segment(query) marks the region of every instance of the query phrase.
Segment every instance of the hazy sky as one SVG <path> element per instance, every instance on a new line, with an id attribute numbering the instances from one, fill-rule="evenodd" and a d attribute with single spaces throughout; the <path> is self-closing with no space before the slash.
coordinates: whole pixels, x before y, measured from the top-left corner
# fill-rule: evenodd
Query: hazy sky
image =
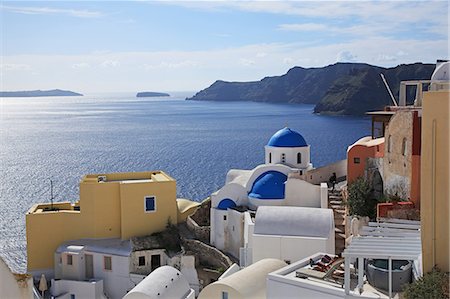
<path id="1" fill-rule="evenodd" d="M 108 91 L 186 91 L 203 89 L 217 80 L 243 81 L 258 80 L 263 77 L 283 74 L 292 66 L 319 67 L 338 62 L 362 62 L 382 66 L 395 66 L 402 63 L 422 62 L 433 63 L 438 59 L 449 59 L 449 5 L 447 1 L 313 1 L 243 2 L 217 1 L 211 2 L 101 1 L 51 2 L 33 1 L 1 1 L 1 90 L 17 90 L 62 88 L 86 93 Z"/>

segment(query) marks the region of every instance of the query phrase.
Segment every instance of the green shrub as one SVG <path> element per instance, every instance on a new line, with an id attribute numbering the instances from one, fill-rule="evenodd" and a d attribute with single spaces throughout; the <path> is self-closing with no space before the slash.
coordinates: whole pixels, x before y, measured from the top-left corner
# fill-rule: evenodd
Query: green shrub
<path id="1" fill-rule="evenodd" d="M 371 219 L 376 218 L 376 206 L 378 202 L 376 199 L 371 198 L 371 188 L 368 181 L 362 177 L 358 177 L 353 183 L 349 184 L 348 189 L 348 198 L 347 202 L 349 209 L 350 215 L 355 215 L 364 217 L 367 216 Z"/>
<path id="2" fill-rule="evenodd" d="M 425 298 L 434 299 L 449 298 L 449 277 L 448 273 L 442 272 L 438 269 L 433 269 L 432 271 L 426 274 L 422 277 L 413 283 L 406 286 L 404 291 L 404 295 L 406 299 L 420 299 Z"/>

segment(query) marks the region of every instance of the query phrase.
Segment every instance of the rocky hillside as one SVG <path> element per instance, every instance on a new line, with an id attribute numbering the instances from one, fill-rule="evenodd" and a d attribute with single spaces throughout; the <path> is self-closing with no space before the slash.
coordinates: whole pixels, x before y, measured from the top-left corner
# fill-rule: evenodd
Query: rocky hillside
<path id="1" fill-rule="evenodd" d="M 217 81 L 209 87 L 199 92 L 188 100 L 223 101 L 250 101 L 263 102 L 316 104 L 314 113 L 359 115 L 371 110 L 380 109 L 390 103 L 390 98 L 380 76 L 380 72 L 384 74 L 394 94 L 398 97 L 399 83 L 403 80 L 429 79 L 436 65 L 418 63 L 398 66 L 393 68 L 385 68 L 359 63 L 338 63 L 320 68 L 310 68 L 294 67 L 282 76 L 267 77 L 259 81 L 251 82 L 233 82 Z"/>

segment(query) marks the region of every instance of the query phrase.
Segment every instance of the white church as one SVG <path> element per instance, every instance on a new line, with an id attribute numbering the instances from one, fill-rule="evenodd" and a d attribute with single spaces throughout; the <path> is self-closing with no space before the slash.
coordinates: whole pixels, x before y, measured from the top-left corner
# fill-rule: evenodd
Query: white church
<path id="1" fill-rule="evenodd" d="M 328 189 L 326 184 L 313 184 L 304 180 L 314 169 L 310 159 L 310 147 L 301 134 L 289 128 L 283 128 L 272 136 L 265 147 L 265 163 L 258 166 L 251 170 L 241 170 L 233 169 L 228 172 L 224 186 L 211 195 L 211 222 L 210 243 L 219 249 L 230 254 L 239 260 L 241 266 L 247 266 L 263 258 L 277 258 L 288 262 L 295 261 L 320 251 L 334 254 L 334 219 L 332 210 L 328 209 Z M 258 240 L 258 244 L 270 244 L 270 246 L 253 246 L 254 240 Z M 264 214 L 257 213 L 258 207 L 264 207 Z M 290 229 L 283 229 L 283 225 L 289 225 Z M 267 217 L 272 213 L 278 217 Z M 266 215 L 259 218 L 257 214 Z"/>

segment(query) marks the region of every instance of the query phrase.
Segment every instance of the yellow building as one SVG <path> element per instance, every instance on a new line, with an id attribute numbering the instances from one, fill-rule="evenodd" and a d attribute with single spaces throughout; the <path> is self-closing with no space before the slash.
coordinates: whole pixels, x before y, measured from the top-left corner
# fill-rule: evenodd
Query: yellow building
<path id="1" fill-rule="evenodd" d="M 66 241 L 84 238 L 119 238 L 125 240 L 135 236 L 143 236 L 164 230 L 168 223 L 176 224 L 185 220 L 201 204 L 194 202 L 176 198 L 176 181 L 168 175 L 161 171 L 148 172 L 93 174 L 84 176 L 80 183 L 80 200 L 74 204 L 67 202 L 60 202 L 53 204 L 53 210 L 50 204 L 36 204 L 26 214 L 27 251 L 28 259 L 28 271 L 33 273 L 46 272 L 54 267 L 54 252 L 60 244 Z"/>
<path id="2" fill-rule="evenodd" d="M 450 92 L 447 82 L 447 88 L 435 91 L 425 92 L 422 105 L 422 141 L 421 164 L 421 217 L 422 235 L 423 269 L 425 273 L 430 271 L 435 264 L 442 270 L 448 272 L 450 263 L 449 256 L 449 239 L 450 231 L 449 212 L 450 210 L 449 199 L 450 194 L 449 189 L 450 178 L 449 177 L 449 142 L 450 126 L 449 122 L 450 108 Z"/>

